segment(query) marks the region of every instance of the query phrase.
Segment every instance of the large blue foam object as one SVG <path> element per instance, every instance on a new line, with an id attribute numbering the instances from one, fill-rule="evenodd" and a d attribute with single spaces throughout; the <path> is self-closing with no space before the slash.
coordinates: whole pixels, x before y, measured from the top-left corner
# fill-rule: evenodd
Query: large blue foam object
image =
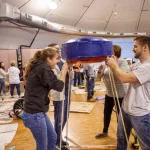
<path id="1" fill-rule="evenodd" d="M 107 56 L 111 56 L 112 54 L 112 42 L 108 40 L 101 38 L 86 37 L 82 38 L 72 39 L 63 44 L 62 47 L 61 54 L 63 59 L 76 62 L 79 61 L 83 61 L 89 62 L 87 61 L 94 62 L 100 62 L 105 60 Z"/>

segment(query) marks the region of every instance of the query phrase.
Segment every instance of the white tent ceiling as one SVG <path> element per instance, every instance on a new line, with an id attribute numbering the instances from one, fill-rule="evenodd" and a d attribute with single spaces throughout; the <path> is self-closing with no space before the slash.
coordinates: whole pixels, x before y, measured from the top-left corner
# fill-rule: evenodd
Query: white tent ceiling
<path id="1" fill-rule="evenodd" d="M 49 0 L 0 0 L 0 2 L 5 2 L 14 6 L 20 9 L 21 11 L 47 19 L 48 21 L 71 26 L 88 30 L 108 31 L 113 33 L 140 32 L 150 32 L 150 26 L 149 28 L 150 20 L 150 0 L 64 0 L 60 2 L 56 10 L 50 10 L 45 2 Z M 0 24 L 0 49 L 7 49 L 18 48 L 21 44 L 25 45 L 29 45 L 34 37 L 38 29 L 19 27 L 9 22 L 2 21 Z M 32 45 L 32 48 L 41 48 L 46 46 L 52 42 L 56 42 L 60 44 L 64 43 L 68 39 L 75 37 L 76 36 L 54 33 L 48 32 L 40 30 Z M 118 14 L 118 16 L 115 20 L 114 15 L 115 10 Z"/>

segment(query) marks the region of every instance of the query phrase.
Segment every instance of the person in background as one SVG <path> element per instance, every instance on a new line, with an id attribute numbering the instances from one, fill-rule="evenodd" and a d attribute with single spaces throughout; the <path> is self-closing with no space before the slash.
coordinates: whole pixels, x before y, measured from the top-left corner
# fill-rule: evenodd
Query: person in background
<path id="1" fill-rule="evenodd" d="M 0 95 L 2 95 L 1 91 L 2 92 L 3 90 L 3 94 L 6 95 L 6 91 L 5 82 L 5 78 L 8 74 L 9 73 L 5 72 L 5 66 L 3 62 L 0 62 Z"/>
<path id="2" fill-rule="evenodd" d="M 26 80 L 25 79 L 25 75 L 26 69 L 28 65 L 29 64 L 25 64 L 23 67 L 23 78 L 22 76 L 23 80 L 24 90 L 25 88 Z"/>
<path id="3" fill-rule="evenodd" d="M 63 91 L 61 92 L 59 92 L 55 90 L 51 90 L 50 93 L 51 96 L 53 101 L 54 109 L 54 128 L 57 135 L 57 140 L 56 144 L 57 144 L 59 148 L 60 143 L 61 133 L 61 124 L 62 108 L 62 104 L 64 100 L 64 108 L 63 113 L 64 113 L 63 117 L 62 130 L 63 131 L 65 125 L 68 118 L 67 109 L 69 112 L 70 104 L 70 99 L 68 100 L 70 97 L 68 92 L 69 88 L 69 73 L 67 72 L 65 80 L 65 86 Z M 57 43 L 53 43 L 47 46 L 52 48 L 57 52 L 58 52 L 59 57 L 59 61 L 56 66 L 53 70 L 55 75 L 56 75 L 59 80 L 60 76 L 61 78 L 62 70 L 64 63 L 61 59 L 60 50 L 59 46 Z M 65 145 L 68 145 L 68 143 L 62 139 L 62 150 L 65 149 Z M 70 74 L 70 80 L 74 79 L 73 78 L 73 75 L 71 71 Z M 73 66 L 68 66 L 71 67 Z"/>
<path id="4" fill-rule="evenodd" d="M 132 65 L 136 63 L 135 62 L 133 58 L 132 61 Z"/>
<path id="5" fill-rule="evenodd" d="M 83 64 L 80 64 L 79 68 L 80 66 L 80 80 L 82 85 L 84 85 L 84 73 Z"/>
<path id="6" fill-rule="evenodd" d="M 77 64 L 73 64 L 73 70 L 74 70 L 74 86 L 79 86 L 81 84 L 81 81 L 80 81 L 80 64 L 78 63 Z M 79 81 L 77 82 L 77 81 Z M 78 83 L 78 84 L 77 84 Z"/>
<path id="7" fill-rule="evenodd" d="M 49 105 L 50 101 L 48 97 L 49 91 L 52 89 L 56 90 L 60 92 L 62 91 L 64 87 L 64 83 L 68 67 L 67 63 L 63 65 L 61 78 L 59 80 L 56 76 L 52 70 L 53 69 L 54 69 L 56 65 L 59 60 L 59 57 L 58 52 L 51 48 L 46 48 L 44 49 L 36 52 L 34 56 L 29 62 L 26 68 L 25 74 L 26 84 L 24 103 L 24 111 L 21 117 L 26 127 L 29 128 L 36 142 L 36 150 L 56 150 L 56 144 L 57 136 L 49 118 L 46 113 L 49 109 Z"/>
<path id="8" fill-rule="evenodd" d="M 122 105 L 122 115 L 124 122 L 126 130 L 127 131 L 124 131 L 122 122 L 121 117 L 121 115 L 119 115 L 117 134 L 117 150 L 126 150 L 127 148 L 127 142 L 125 136 L 125 132 L 126 132 L 128 139 L 132 128 L 135 130 L 138 139 L 142 150 L 149 150 L 150 148 L 150 37 L 148 36 L 139 36 L 134 39 L 134 45 L 133 50 L 134 54 L 134 58 L 141 60 L 137 62 L 136 62 L 129 72 L 125 72 L 120 69 L 117 62 L 116 61 L 114 56 L 110 57 L 107 58 L 106 63 L 112 70 L 118 80 L 122 83 L 129 83 L 129 87 L 127 93 L 124 98 Z"/>
<path id="9" fill-rule="evenodd" d="M 104 77 L 104 82 L 106 87 L 106 91 L 104 107 L 104 125 L 102 133 L 97 134 L 95 137 L 97 139 L 105 137 L 109 136 L 108 135 L 108 131 L 111 118 L 112 111 L 115 104 L 114 99 L 111 83 L 110 77 L 109 75 L 110 73 L 105 64 L 104 68 L 102 64 L 99 68 L 98 72 L 98 76 L 101 80 L 102 77 Z M 118 66 L 124 71 L 128 71 L 128 67 L 129 68 L 126 60 L 120 58 L 121 54 L 121 47 L 118 45 L 113 45 L 113 54 L 115 55 L 117 62 Z M 122 104 L 122 102 L 124 97 L 126 93 L 128 88 L 128 84 L 124 84 L 120 82 L 117 78 L 114 77 L 115 84 L 118 95 L 120 107 Z M 119 107 L 117 102 L 117 98 L 115 96 L 115 100 L 117 105 L 116 111 L 117 115 L 118 118 L 119 111 Z"/>
<path id="10" fill-rule="evenodd" d="M 84 64 L 83 68 L 84 70 L 86 80 L 87 94 L 87 101 L 90 102 L 95 102 L 95 99 L 93 99 L 94 92 L 94 88 L 95 76 L 94 69 L 92 64 Z"/>
<path id="11" fill-rule="evenodd" d="M 20 91 L 20 76 L 19 78 L 20 70 L 16 67 L 15 66 L 15 62 L 13 59 L 10 63 L 10 67 L 11 66 L 8 70 L 9 78 L 10 88 L 10 92 L 11 98 L 14 98 L 14 90 L 15 86 L 17 90 L 17 93 L 20 99 L 21 92 Z"/>

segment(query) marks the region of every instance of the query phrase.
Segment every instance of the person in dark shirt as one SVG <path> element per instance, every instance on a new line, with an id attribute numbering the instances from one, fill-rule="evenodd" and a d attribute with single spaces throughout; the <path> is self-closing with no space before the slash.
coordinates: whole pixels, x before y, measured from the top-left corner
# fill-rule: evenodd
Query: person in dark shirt
<path id="1" fill-rule="evenodd" d="M 49 91 L 52 89 L 56 90 L 60 92 L 63 90 L 66 73 L 68 69 L 68 67 L 67 63 L 63 65 L 61 78 L 59 79 L 55 76 L 53 71 L 50 69 L 54 69 L 56 65 L 59 60 L 59 57 L 58 52 L 51 48 L 46 48 L 41 51 L 37 51 L 34 56 L 29 62 L 26 69 L 25 75 L 26 83 L 25 96 L 24 107 L 24 111 L 21 117 L 23 120 L 25 126 L 30 129 L 31 132 L 36 142 L 36 150 L 56 150 L 56 142 L 57 136 L 54 130 L 50 120 L 46 114 L 46 113 L 49 109 L 49 105 L 50 101 L 48 97 Z"/>

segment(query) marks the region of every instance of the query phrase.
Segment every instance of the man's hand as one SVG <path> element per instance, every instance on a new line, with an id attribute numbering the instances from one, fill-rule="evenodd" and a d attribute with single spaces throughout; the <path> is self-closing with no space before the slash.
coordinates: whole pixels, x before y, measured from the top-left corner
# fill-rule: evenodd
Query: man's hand
<path id="1" fill-rule="evenodd" d="M 98 72 L 102 72 L 102 71 L 104 67 L 102 64 L 101 64 L 98 69 Z"/>
<path id="2" fill-rule="evenodd" d="M 112 57 L 107 57 L 106 61 L 106 65 L 113 69 L 117 67 L 118 67 L 118 65 L 117 60 L 115 56 L 110 56 Z"/>

